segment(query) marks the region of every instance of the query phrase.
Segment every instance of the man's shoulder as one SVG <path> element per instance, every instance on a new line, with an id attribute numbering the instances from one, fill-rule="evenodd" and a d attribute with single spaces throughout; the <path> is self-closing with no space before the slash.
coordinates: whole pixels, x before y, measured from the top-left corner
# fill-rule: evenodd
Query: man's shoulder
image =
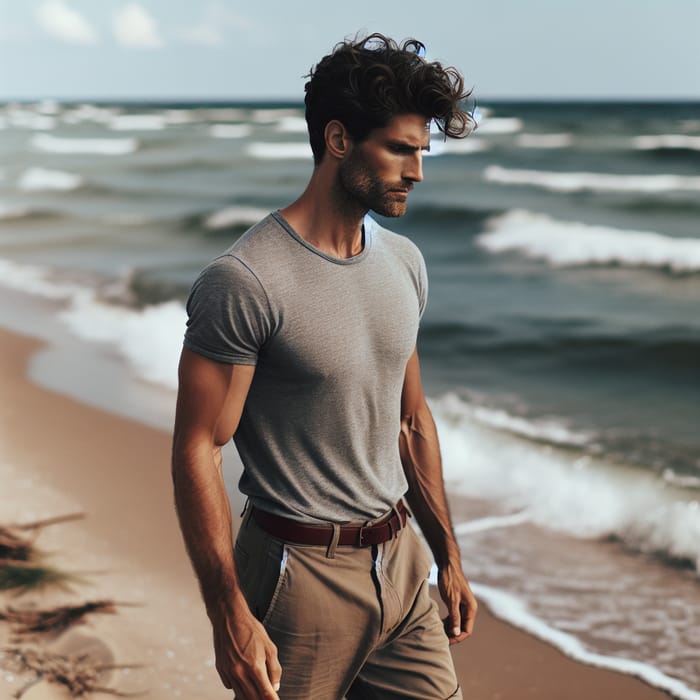
<path id="1" fill-rule="evenodd" d="M 406 235 L 395 232 L 381 225 L 370 217 L 366 217 L 365 224 L 372 226 L 372 234 L 377 246 L 383 249 L 388 253 L 392 254 L 407 263 L 423 265 L 423 256 L 418 246 L 409 238 Z"/>
<path id="2" fill-rule="evenodd" d="M 267 254 L 276 247 L 276 240 L 279 236 L 282 228 L 274 213 L 270 213 L 248 229 L 226 250 L 218 257 L 233 256 L 243 260 L 247 257 L 254 257 Z"/>

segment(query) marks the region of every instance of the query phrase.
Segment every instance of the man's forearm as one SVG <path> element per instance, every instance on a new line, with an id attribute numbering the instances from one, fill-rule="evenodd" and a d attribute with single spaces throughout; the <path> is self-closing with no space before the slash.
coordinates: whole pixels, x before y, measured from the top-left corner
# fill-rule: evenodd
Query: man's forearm
<path id="1" fill-rule="evenodd" d="M 233 556 L 232 523 L 230 508 L 222 477 L 220 462 L 220 449 L 205 445 L 185 450 L 179 447 L 176 441 L 173 453 L 172 471 L 176 509 L 187 550 L 200 585 L 207 611 L 210 615 L 223 605 L 232 604 L 240 592 Z"/>
<path id="2" fill-rule="evenodd" d="M 407 500 L 432 551 L 437 565 L 441 568 L 451 563 L 460 565 L 459 549 L 454 535 L 445 492 L 437 429 L 427 405 L 402 418 L 399 442 L 401 460 L 409 485 Z"/>

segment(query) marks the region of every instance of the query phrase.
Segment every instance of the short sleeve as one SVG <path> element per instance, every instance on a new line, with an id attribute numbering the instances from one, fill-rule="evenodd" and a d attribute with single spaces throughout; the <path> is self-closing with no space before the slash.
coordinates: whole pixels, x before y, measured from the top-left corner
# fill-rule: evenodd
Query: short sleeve
<path id="1" fill-rule="evenodd" d="M 418 282 L 419 317 L 421 320 L 428 300 L 428 278 L 426 266 L 422 255 L 419 251 L 418 256 L 419 261 Z"/>
<path id="2" fill-rule="evenodd" d="M 188 318 L 184 341 L 185 347 L 208 358 L 224 363 L 253 365 L 257 364 L 259 351 L 270 336 L 272 325 L 272 316 L 267 295 L 259 280 L 245 264 L 232 255 L 223 255 L 205 268 L 194 283 L 186 305 Z"/>

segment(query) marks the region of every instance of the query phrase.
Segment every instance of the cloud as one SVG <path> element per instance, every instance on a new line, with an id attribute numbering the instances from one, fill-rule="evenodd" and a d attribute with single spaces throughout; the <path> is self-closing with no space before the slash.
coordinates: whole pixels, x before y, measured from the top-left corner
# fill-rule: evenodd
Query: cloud
<path id="1" fill-rule="evenodd" d="M 66 5 L 63 0 L 44 0 L 36 10 L 35 16 L 41 28 L 48 34 L 62 41 L 69 43 L 87 45 L 96 44 L 98 40 L 97 33 L 85 18 L 77 12 Z"/>
<path id="2" fill-rule="evenodd" d="M 224 37 L 219 27 L 203 22 L 191 28 L 183 30 L 180 35 L 186 41 L 190 43 L 214 47 L 224 44 Z"/>
<path id="3" fill-rule="evenodd" d="M 255 30 L 254 24 L 249 18 L 234 12 L 221 3 L 211 3 L 206 7 L 203 19 L 193 26 L 183 29 L 177 33 L 177 37 L 189 43 L 215 47 L 225 44 L 225 35 L 230 32 L 242 33 L 241 32 L 249 33 Z"/>
<path id="4" fill-rule="evenodd" d="M 150 14 L 140 5 L 136 3 L 128 3 L 114 13 L 112 26 L 115 39 L 121 45 L 128 48 L 135 48 L 154 49 L 161 48 L 164 44 L 154 20 Z"/>

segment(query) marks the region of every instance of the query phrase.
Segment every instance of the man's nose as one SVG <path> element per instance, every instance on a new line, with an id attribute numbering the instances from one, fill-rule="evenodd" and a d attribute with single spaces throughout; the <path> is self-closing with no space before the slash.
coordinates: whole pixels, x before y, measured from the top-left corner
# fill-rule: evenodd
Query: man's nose
<path id="1" fill-rule="evenodd" d="M 410 180 L 413 182 L 421 182 L 423 179 L 422 164 L 423 154 L 421 150 L 414 152 L 411 156 L 404 171 L 404 179 Z"/>

